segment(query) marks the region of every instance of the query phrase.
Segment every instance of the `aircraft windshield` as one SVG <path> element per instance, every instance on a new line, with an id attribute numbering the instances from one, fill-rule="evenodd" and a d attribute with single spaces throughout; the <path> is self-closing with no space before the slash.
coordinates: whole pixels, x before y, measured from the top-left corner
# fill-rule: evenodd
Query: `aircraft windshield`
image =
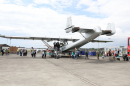
<path id="1" fill-rule="evenodd" d="M 130 45 L 130 37 L 129 39 L 129 47 Z"/>

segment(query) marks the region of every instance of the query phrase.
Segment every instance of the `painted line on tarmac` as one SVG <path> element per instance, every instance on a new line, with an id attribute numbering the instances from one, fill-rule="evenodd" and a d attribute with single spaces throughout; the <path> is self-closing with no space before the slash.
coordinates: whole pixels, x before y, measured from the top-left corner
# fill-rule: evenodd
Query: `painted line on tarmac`
<path id="1" fill-rule="evenodd" d="M 81 76 L 80 75 L 70 71 L 65 68 L 58 65 L 48 60 L 45 60 L 48 62 L 60 68 L 64 71 L 69 73 L 74 76 L 78 78 L 87 84 L 90 84 L 92 86 L 101 86 L 97 84 Z"/>

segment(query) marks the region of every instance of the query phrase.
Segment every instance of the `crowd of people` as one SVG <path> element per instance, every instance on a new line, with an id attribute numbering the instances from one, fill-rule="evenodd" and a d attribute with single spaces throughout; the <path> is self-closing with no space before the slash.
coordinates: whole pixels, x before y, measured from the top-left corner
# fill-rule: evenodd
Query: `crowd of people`
<path id="1" fill-rule="evenodd" d="M 17 49 L 17 54 L 18 56 L 20 52 L 20 56 L 27 56 L 27 50 L 23 49 L 19 49 L 21 50 Z"/>
<path id="2" fill-rule="evenodd" d="M 47 53 L 44 49 L 42 52 L 42 58 L 46 58 Z"/>
<path id="3" fill-rule="evenodd" d="M 111 51 L 111 49 L 108 50 L 110 51 L 98 51 L 100 50 L 95 51 L 97 56 L 98 61 L 99 60 L 99 56 L 102 56 L 103 60 L 105 56 L 106 57 L 109 56 L 109 57 L 113 56 L 115 60 L 116 58 L 117 60 L 121 57 L 119 56 L 120 50 Z M 78 59 L 80 54 L 82 57 L 82 52 L 81 50 L 79 54 L 79 49 L 78 51 L 75 47 L 75 50 L 71 52 L 69 52 L 69 57 L 71 57 L 73 59 Z M 17 49 L 17 55 L 21 54 L 19 55 L 22 56 L 27 56 L 27 50 L 23 49 L 19 49 L 21 50 Z M 2 57 L 5 53 L 5 55 L 9 55 L 10 51 L 9 52 L 9 48 L 7 49 L 2 49 L 1 51 Z M 42 58 L 46 58 L 47 52 L 46 50 L 42 50 L 41 52 L 42 56 Z M 60 44 L 59 42 L 55 43 L 54 44 L 54 48 L 58 50 L 59 52 Z M 32 49 L 31 52 L 31 56 L 35 58 L 36 56 L 36 50 Z M 88 56 L 89 51 L 85 51 L 84 53 L 85 57 L 85 59 L 89 59 Z M 123 56 L 124 61 L 128 61 L 129 59 L 127 55 L 128 54 L 124 55 Z M 60 57 L 57 57 L 57 52 L 55 49 L 54 53 L 54 57 L 57 59 Z M 53 57 L 51 56 L 53 55 L 51 51 L 49 51 L 49 57 Z"/>
<path id="4" fill-rule="evenodd" d="M 82 52 L 81 50 L 79 54 L 79 52 L 75 47 L 75 51 L 72 51 L 71 54 L 71 58 L 73 59 L 77 58 L 77 60 L 80 54 L 82 57 Z M 88 56 L 88 51 L 86 51 L 85 54 L 85 59 L 89 59 Z"/>
<path id="5" fill-rule="evenodd" d="M 58 51 L 60 50 L 60 47 L 62 47 L 62 43 L 56 42 L 52 43 L 54 44 L 54 49 Z"/>
<path id="6" fill-rule="evenodd" d="M 7 49 L 2 49 L 1 51 L 3 57 L 4 53 L 5 55 L 9 55 L 10 52 L 9 48 Z"/>
<path id="7" fill-rule="evenodd" d="M 110 56 L 108 57 L 113 57 L 114 59 L 115 61 L 115 59 L 120 60 L 120 57 L 119 53 L 120 55 L 120 50 L 117 50 L 113 51 L 115 50 L 111 51 L 111 49 L 108 50 L 110 51 L 104 52 L 103 53 L 102 59 L 103 58 L 104 60 L 104 57 Z M 123 54 L 123 57 L 124 61 L 128 61 L 128 57 L 126 53 L 124 56 Z"/>
<path id="8" fill-rule="evenodd" d="M 36 50 L 31 50 L 31 56 L 35 58 L 36 56 Z"/>

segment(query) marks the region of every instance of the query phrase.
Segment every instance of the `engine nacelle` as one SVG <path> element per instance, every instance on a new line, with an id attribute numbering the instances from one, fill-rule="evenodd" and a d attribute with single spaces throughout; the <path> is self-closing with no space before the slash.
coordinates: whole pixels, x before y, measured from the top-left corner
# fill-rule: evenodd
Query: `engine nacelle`
<path id="1" fill-rule="evenodd" d="M 72 32 L 72 28 L 68 28 L 64 30 L 66 30 L 66 33 Z"/>

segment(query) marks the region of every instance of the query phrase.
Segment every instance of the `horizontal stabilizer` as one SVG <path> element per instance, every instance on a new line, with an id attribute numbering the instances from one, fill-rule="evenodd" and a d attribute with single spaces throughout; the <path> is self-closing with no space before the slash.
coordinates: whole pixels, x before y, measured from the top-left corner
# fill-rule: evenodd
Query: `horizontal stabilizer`
<path id="1" fill-rule="evenodd" d="M 108 23 L 107 28 L 106 30 L 102 30 L 102 34 L 100 35 L 105 35 L 110 36 L 116 33 L 115 26 L 115 24 L 113 23 Z"/>
<path id="2" fill-rule="evenodd" d="M 93 32 L 95 30 L 91 29 L 88 29 L 76 27 L 72 28 L 72 33 L 77 32 L 84 33 Z"/>
<path id="3" fill-rule="evenodd" d="M 99 42 L 104 43 L 108 42 L 112 42 L 114 41 L 110 41 L 98 40 L 93 40 L 90 42 Z"/>
<path id="4" fill-rule="evenodd" d="M 102 34 L 100 35 L 111 34 L 112 31 L 110 30 L 102 30 Z"/>

